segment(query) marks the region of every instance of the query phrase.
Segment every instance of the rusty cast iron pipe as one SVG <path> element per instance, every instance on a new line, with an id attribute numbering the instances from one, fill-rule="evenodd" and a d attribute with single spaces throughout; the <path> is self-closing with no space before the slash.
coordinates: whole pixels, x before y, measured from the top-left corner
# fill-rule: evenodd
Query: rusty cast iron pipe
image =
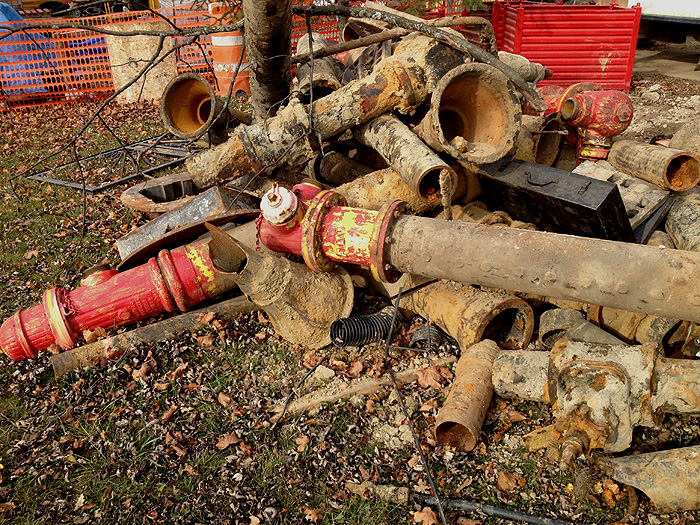
<path id="1" fill-rule="evenodd" d="M 645 144 L 630 140 L 624 140 L 614 143 L 608 156 L 608 161 L 619 171 L 654 184 L 663 189 L 668 189 L 681 192 L 696 186 L 700 178 L 700 163 L 697 157 L 693 154 L 656 145 Z"/>
<path id="2" fill-rule="evenodd" d="M 51 356 L 50 360 L 54 370 L 55 378 L 59 378 L 73 370 L 97 365 L 108 360 L 118 359 L 129 348 L 142 343 L 155 343 L 169 337 L 173 337 L 181 333 L 194 330 L 202 326 L 198 319 L 203 313 L 215 313 L 218 320 L 231 320 L 239 314 L 257 310 L 257 306 L 244 297 L 237 297 L 193 311 L 182 314 L 126 332 L 109 337 Z"/>
<path id="3" fill-rule="evenodd" d="M 486 339 L 463 350 L 455 370 L 455 377 L 448 395 L 438 414 L 436 421 L 435 434 L 438 442 L 444 446 L 451 446 L 464 451 L 474 450 L 479 441 L 481 428 L 487 412 L 493 392 L 491 377 L 494 360 L 499 351 L 498 345 L 493 341 Z"/>
<path id="4" fill-rule="evenodd" d="M 607 306 L 696 322 L 700 321 L 700 294 L 695 285 L 700 279 L 700 262 L 695 253 L 676 250 L 661 250 L 649 246 L 550 233 L 492 227 L 483 225 L 403 215 L 396 219 L 388 234 L 387 253 L 384 258 L 395 270 L 431 278 L 439 278 Z"/>
<path id="5" fill-rule="evenodd" d="M 339 186 L 353 181 L 374 171 L 374 168 L 350 158 L 340 152 L 327 150 L 325 154 L 319 152 L 314 161 L 314 175 L 315 179 L 325 184 L 335 186 Z"/>
<path id="6" fill-rule="evenodd" d="M 237 282 L 230 276 L 215 270 L 206 241 L 198 241 L 172 250 L 162 250 L 157 257 L 138 267 L 119 273 L 114 270 L 104 270 L 89 276 L 79 288 L 71 291 L 61 288 L 53 288 L 45 292 L 42 304 L 18 312 L 0 327 L 0 346 L 5 353 L 14 360 L 33 358 L 52 344 L 56 344 L 66 350 L 75 346 L 84 331 L 99 328 L 111 328 L 133 323 L 163 312 L 185 311 L 209 298 L 235 287 Z"/>
<path id="7" fill-rule="evenodd" d="M 314 136 L 324 140 L 391 110 L 406 114 L 426 99 L 444 75 L 458 65 L 464 63 L 465 55 L 427 37 L 413 39 L 404 45 L 401 52 L 382 61 L 371 75 L 353 82 L 313 103 L 313 126 Z M 274 117 L 266 120 L 264 125 L 238 126 L 227 142 L 189 159 L 186 166 L 197 186 L 207 187 L 247 175 L 252 171 L 268 173 L 283 162 L 293 167 L 304 167 L 314 153 L 306 135 L 310 133 L 308 112 L 300 102 L 293 100 Z"/>
<path id="8" fill-rule="evenodd" d="M 700 509 L 700 446 L 695 446 L 666 450 L 615 458 L 602 458 L 602 463 L 614 470 L 612 477 L 618 481 L 641 490 L 651 499 L 659 512 L 665 514 Z"/>
<path id="9" fill-rule="evenodd" d="M 418 137 L 404 124 L 395 117 L 390 115 L 383 115 L 353 129 L 354 137 L 362 144 L 376 150 L 405 182 L 411 190 L 428 203 L 438 204 L 441 200 L 440 175 L 443 171 L 447 172 L 452 179 L 454 188 L 457 181 L 457 176 L 450 166 L 438 156 Z"/>
<path id="10" fill-rule="evenodd" d="M 665 223 L 665 229 L 672 241 L 672 245 L 681 250 L 700 251 L 700 188 L 693 188 L 681 195 L 675 195 L 674 201 L 668 212 Z"/>
<path id="11" fill-rule="evenodd" d="M 531 339 L 535 323 L 532 309 L 525 301 L 507 293 L 487 292 L 465 284 L 446 281 L 440 281 L 413 291 L 402 296 L 400 306 L 420 315 L 444 330 L 457 341 L 463 351 L 484 339 L 491 339 L 504 349 L 517 349 L 527 347 Z"/>
<path id="12" fill-rule="evenodd" d="M 462 65 L 449 72 L 441 81 L 433 93 L 429 110 L 423 119 L 414 130 L 427 144 L 438 151 L 445 152 L 461 161 L 479 164 L 497 161 L 509 152 L 514 145 L 519 131 L 522 113 L 519 99 L 504 74 L 492 67 L 485 64 L 472 63 Z"/>
<path id="13" fill-rule="evenodd" d="M 311 65 L 309 61 L 297 67 L 296 77 L 298 82 L 298 89 L 301 93 L 302 101 L 305 105 L 310 102 L 311 87 L 313 86 L 313 94 L 314 100 L 324 97 L 343 86 L 340 81 L 342 74 L 341 63 L 335 57 L 327 57 L 323 58 L 314 58 L 313 69 L 313 84 L 311 84 Z M 314 52 L 329 48 L 328 42 L 318 33 L 311 33 L 312 44 Z M 310 52 L 309 35 L 305 34 L 299 40 L 297 46 L 297 54 L 304 54 Z"/>

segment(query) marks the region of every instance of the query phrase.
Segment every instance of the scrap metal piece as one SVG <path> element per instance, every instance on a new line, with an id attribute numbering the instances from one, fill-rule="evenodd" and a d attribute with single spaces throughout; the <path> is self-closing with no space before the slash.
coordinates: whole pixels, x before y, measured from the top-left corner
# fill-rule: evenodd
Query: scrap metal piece
<path id="1" fill-rule="evenodd" d="M 657 344 L 647 344 L 640 346 L 606 345 L 560 340 L 549 355 L 541 352 L 523 351 L 500 352 L 494 363 L 493 379 L 495 392 L 502 396 L 549 402 L 554 406 L 556 423 L 541 431 L 535 431 L 526 438 L 526 446 L 537 448 L 547 444 L 541 438 L 544 433 L 556 442 L 565 443 L 569 440 L 569 450 L 580 446 L 583 452 L 596 448 L 602 448 L 608 452 L 620 452 L 631 444 L 633 428 L 637 426 L 655 427 L 661 423 L 663 413 L 700 414 L 700 363 L 683 359 L 670 359 L 662 357 Z"/>
<path id="2" fill-rule="evenodd" d="M 404 124 L 395 117 L 390 115 L 383 115 L 353 129 L 354 136 L 361 144 L 371 147 L 377 151 L 406 183 L 410 189 L 418 195 L 427 203 L 438 204 L 441 198 L 440 183 L 440 175 L 444 170 L 448 173 L 455 186 L 457 177 L 451 167 L 439 157 Z"/>
<path id="3" fill-rule="evenodd" d="M 632 230 L 637 228 L 669 199 L 671 195 L 670 191 L 661 189 L 654 185 L 616 170 L 610 163 L 604 160 L 600 160 L 596 162 L 588 161 L 582 162 L 572 172 L 599 180 L 614 182 L 619 190 Z"/>
<path id="4" fill-rule="evenodd" d="M 314 58 L 313 69 L 313 93 L 314 99 L 319 99 L 339 89 L 342 85 L 340 81 L 342 74 L 341 62 L 336 58 L 332 56 L 321 58 Z M 301 93 L 301 101 L 307 105 L 310 101 L 311 75 L 311 67 L 310 62 L 305 62 L 297 67 L 296 77 L 298 82 L 298 89 Z M 330 46 L 324 37 L 317 33 L 311 33 L 311 37 L 314 53 L 326 49 Z M 297 45 L 296 54 L 310 53 L 309 34 L 300 36 Z"/>
<path id="5" fill-rule="evenodd" d="M 601 328 L 585 320 L 582 312 L 572 309 L 558 308 L 545 311 L 540 317 L 539 330 L 539 343 L 545 350 L 550 350 L 559 339 L 566 339 L 603 344 L 624 344 L 624 342 Z"/>
<path id="6" fill-rule="evenodd" d="M 123 261 L 136 251 L 171 231 L 181 228 L 190 224 L 223 215 L 229 216 L 237 210 L 247 209 L 252 211 L 257 210 L 258 206 L 248 195 L 227 191 L 218 187 L 214 187 L 188 200 L 181 206 L 150 221 L 145 225 L 124 235 L 115 242 L 120 256 Z M 143 189 L 139 193 L 143 194 Z"/>
<path id="7" fill-rule="evenodd" d="M 508 153 L 514 145 L 519 131 L 522 112 L 520 103 L 506 76 L 495 68 L 485 64 L 469 63 L 455 68 L 444 76 L 433 93 L 428 112 L 414 130 L 427 144 L 438 151 L 445 152 L 461 161 L 479 164 L 496 161 Z"/>
<path id="8" fill-rule="evenodd" d="M 520 160 L 553 167 L 561 151 L 564 136 L 568 133 L 565 129 L 565 125 L 554 114 L 537 116 L 527 115 L 522 115 L 521 127 L 515 145 L 508 155 Z"/>
<path id="9" fill-rule="evenodd" d="M 214 313 L 217 319 L 224 320 L 231 320 L 239 314 L 257 310 L 257 306 L 244 297 L 236 297 L 193 311 L 181 314 L 165 320 L 150 324 L 69 350 L 51 356 L 50 360 L 53 368 L 55 377 L 59 378 L 73 370 L 97 365 L 105 361 L 117 359 L 130 348 L 136 345 L 146 343 L 154 343 L 179 334 L 197 329 L 201 324 L 197 319 L 204 313 Z"/>
<path id="10" fill-rule="evenodd" d="M 311 349 L 318 349 L 331 344 L 330 329 L 333 322 L 349 316 L 352 309 L 354 294 L 352 281 L 346 271 L 339 267 L 328 273 L 317 273 L 303 265 L 275 255 L 262 255 L 235 240 L 218 227 L 210 226 L 212 259 L 218 270 L 230 276 L 250 299 L 267 313 L 276 332 L 290 343 L 303 345 Z M 242 264 L 237 264 L 238 256 L 242 257 Z"/>
<path id="11" fill-rule="evenodd" d="M 314 161 L 314 177 L 320 182 L 334 186 L 340 186 L 351 182 L 358 178 L 375 171 L 372 167 L 366 165 L 339 152 L 326 150 L 325 155 L 319 152 Z"/>
<path id="12" fill-rule="evenodd" d="M 154 218 L 185 205 L 192 200 L 198 192 L 188 172 L 179 172 L 143 182 L 130 187 L 120 195 L 120 200 L 124 206 L 144 213 L 150 218 Z"/>
<path id="13" fill-rule="evenodd" d="M 700 446 L 687 447 L 615 458 L 606 458 L 600 461 L 605 465 L 613 469 L 613 478 L 620 482 L 637 488 L 644 492 L 653 502 L 659 513 L 663 514 L 700 509 Z"/>
<path id="14" fill-rule="evenodd" d="M 613 144 L 608 155 L 608 161 L 618 170 L 656 185 L 661 188 L 680 192 L 685 191 L 697 185 L 700 180 L 700 162 L 696 156 L 691 153 L 655 145 L 645 144 L 630 140 L 622 140 Z"/>
<path id="15" fill-rule="evenodd" d="M 464 451 L 469 451 L 475 448 L 479 441 L 481 427 L 485 418 L 493 392 L 491 377 L 494 360 L 499 351 L 498 345 L 493 341 L 486 339 L 463 350 L 454 372 L 455 377 L 447 397 L 437 416 L 435 430 L 436 439 L 441 445 L 454 447 Z"/>
<path id="16" fill-rule="evenodd" d="M 615 183 L 589 178 L 579 174 L 509 158 L 504 158 L 494 163 L 482 166 L 479 175 L 484 197 L 492 209 L 503 209 L 516 219 L 537 224 L 540 228 L 560 233 L 614 240 L 634 242 L 634 235 L 619 191 Z"/>
<path id="17" fill-rule="evenodd" d="M 680 195 L 675 196 L 674 201 L 666 216 L 665 229 L 671 238 L 676 248 L 683 250 L 700 251 L 700 188 L 694 188 Z"/>

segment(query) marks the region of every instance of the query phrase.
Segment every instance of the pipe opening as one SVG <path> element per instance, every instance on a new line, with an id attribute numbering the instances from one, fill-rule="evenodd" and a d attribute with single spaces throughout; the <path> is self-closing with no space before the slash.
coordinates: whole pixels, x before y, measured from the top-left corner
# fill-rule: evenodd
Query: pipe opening
<path id="1" fill-rule="evenodd" d="M 330 87 L 320 85 L 318 86 L 314 86 L 314 101 L 329 95 L 335 91 L 335 89 Z M 301 95 L 300 100 L 303 104 L 308 105 L 311 101 L 310 96 L 310 92 L 307 88 Z"/>
<path id="2" fill-rule="evenodd" d="M 578 111 L 578 104 L 576 100 L 570 98 L 565 101 L 560 111 L 561 117 L 565 120 L 570 120 L 574 119 L 577 115 Z"/>
<path id="3" fill-rule="evenodd" d="M 489 339 L 495 341 L 501 349 L 513 350 L 522 348 L 523 338 L 523 330 L 527 323 L 521 311 L 517 308 L 507 308 L 493 317 L 484 329 L 483 336 L 479 339 Z"/>
<path id="4" fill-rule="evenodd" d="M 418 184 L 418 192 L 420 196 L 428 202 L 433 203 L 437 203 L 441 201 L 440 180 L 440 175 L 444 167 L 437 167 L 426 172 L 421 178 Z"/>
<path id="5" fill-rule="evenodd" d="M 207 82 L 200 78 L 185 77 L 174 80 L 166 89 L 163 95 L 162 102 L 163 115 L 166 126 L 185 134 L 194 134 L 210 121 L 212 111 L 214 92 Z"/>
<path id="6" fill-rule="evenodd" d="M 244 270 L 248 263 L 248 257 L 245 251 L 240 247 L 236 241 L 227 234 L 219 229 L 211 229 L 212 237 L 208 245 L 210 258 L 215 269 L 223 273 L 234 274 L 239 274 Z"/>
<path id="7" fill-rule="evenodd" d="M 535 163 L 553 167 L 561 151 L 563 143 L 563 135 L 559 133 L 550 133 L 565 130 L 565 125 L 555 118 L 545 124 L 540 135 L 535 152 Z"/>
<path id="8" fill-rule="evenodd" d="M 509 150 L 513 143 L 505 144 L 514 137 L 510 130 L 515 126 L 515 122 L 507 122 L 510 110 L 507 106 L 508 86 L 506 82 L 499 83 L 486 72 L 475 70 L 469 70 L 453 80 L 444 90 L 440 99 L 438 119 L 445 141 L 461 152 L 480 157 L 491 157 L 498 154 L 501 149 Z"/>
<path id="9" fill-rule="evenodd" d="M 477 439 L 472 433 L 471 429 L 467 426 L 454 422 L 447 421 L 437 426 L 435 432 L 437 440 L 441 445 L 454 447 L 460 450 L 472 450 L 476 444 Z"/>
<path id="10" fill-rule="evenodd" d="M 192 180 L 188 178 L 187 179 L 173 180 L 166 183 L 159 183 L 157 178 L 153 184 L 146 183 L 140 191 L 141 194 L 155 203 L 160 203 L 171 202 L 189 196 L 198 195 L 198 189 Z"/>
<path id="11" fill-rule="evenodd" d="M 696 185 L 700 179 L 700 165 L 696 159 L 688 155 L 680 154 L 670 160 L 666 169 L 666 179 L 669 186 L 672 190 L 679 191 L 684 191 Z"/>

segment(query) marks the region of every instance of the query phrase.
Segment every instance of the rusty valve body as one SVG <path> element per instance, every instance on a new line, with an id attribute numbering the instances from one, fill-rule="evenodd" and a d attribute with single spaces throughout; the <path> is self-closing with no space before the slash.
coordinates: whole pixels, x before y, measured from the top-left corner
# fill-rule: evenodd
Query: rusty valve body
<path id="1" fill-rule="evenodd" d="M 378 211 L 347 207 L 345 197 L 331 190 L 321 190 L 308 181 L 293 187 L 292 192 L 297 199 L 288 198 L 289 189 L 273 188 L 262 198 L 259 231 L 260 241 L 268 248 L 275 251 L 302 256 L 307 266 L 316 271 L 330 271 L 338 261 L 369 267 L 375 279 L 387 282 L 395 282 L 401 275 L 390 266 L 384 245 L 390 240 L 387 234 L 396 219 L 408 210 L 407 202 L 396 200 L 389 201 Z M 296 202 L 296 209 L 290 209 L 283 214 L 286 220 L 278 221 L 279 213 L 272 212 L 283 202 Z"/>
<path id="2" fill-rule="evenodd" d="M 74 348 L 84 330 L 93 330 L 97 328 L 111 328 L 132 323 L 163 312 L 185 311 L 202 301 L 237 286 L 233 279 L 215 269 L 210 258 L 207 242 L 197 242 L 172 250 L 162 250 L 156 258 L 151 258 L 147 263 L 122 273 L 104 268 L 86 277 L 80 287 L 71 291 L 61 288 L 53 288 L 45 292 L 42 304 L 18 312 L 0 327 L 0 347 L 11 359 L 20 360 L 34 357 L 54 343 L 64 349 Z"/>

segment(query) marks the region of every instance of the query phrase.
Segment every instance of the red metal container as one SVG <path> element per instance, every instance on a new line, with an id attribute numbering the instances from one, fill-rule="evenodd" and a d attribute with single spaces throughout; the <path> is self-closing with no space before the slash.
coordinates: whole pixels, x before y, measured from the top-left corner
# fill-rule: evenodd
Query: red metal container
<path id="1" fill-rule="evenodd" d="M 555 72 L 552 77 L 539 82 L 537 86 L 548 85 L 566 86 L 583 81 L 595 82 L 604 89 L 617 89 L 629 91 L 642 7 L 622 8 L 613 2 L 610 6 L 588 5 L 570 5 L 530 2 L 495 1 L 493 7 L 492 20 L 499 50 L 523 55 L 532 61 L 541 63 Z"/>

